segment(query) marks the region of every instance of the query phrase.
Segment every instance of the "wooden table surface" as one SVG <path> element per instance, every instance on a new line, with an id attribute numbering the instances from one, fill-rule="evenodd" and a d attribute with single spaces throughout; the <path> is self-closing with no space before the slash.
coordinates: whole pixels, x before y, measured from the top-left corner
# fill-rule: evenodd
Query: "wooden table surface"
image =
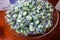
<path id="1" fill-rule="evenodd" d="M 55 28 L 55 30 L 53 30 L 53 32 L 48 35 L 41 38 L 37 38 L 37 39 L 25 39 L 25 38 L 21 38 L 16 36 L 13 36 L 9 30 L 7 30 L 8 26 L 5 24 L 5 18 L 4 17 L 5 17 L 5 11 L 0 11 L 0 40 L 60 40 L 60 29 L 59 28 L 60 28 L 60 21 L 58 23 L 57 27 Z M 58 0 L 54 0 L 52 1 L 52 0 L 49 0 L 49 2 L 51 2 L 55 6 L 58 1 Z M 60 15 L 60 12 L 59 12 L 59 15 Z M 60 20 L 60 19 L 59 20 Z"/>

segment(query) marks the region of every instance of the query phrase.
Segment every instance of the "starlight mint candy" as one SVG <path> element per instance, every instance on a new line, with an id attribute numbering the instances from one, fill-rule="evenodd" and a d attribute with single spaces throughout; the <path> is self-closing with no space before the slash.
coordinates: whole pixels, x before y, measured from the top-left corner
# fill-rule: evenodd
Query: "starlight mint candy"
<path id="1" fill-rule="evenodd" d="M 34 34 L 32 35 L 39 34 L 44 34 L 47 30 L 48 29 L 52 27 L 52 15 L 53 9 L 52 5 L 47 2 L 42 2 L 44 1 L 37 2 L 37 0 L 32 0 L 22 1 L 18 0 L 17 2 L 16 0 L 16 3 L 11 5 L 10 9 L 6 12 L 7 16 L 6 14 L 7 22 L 10 26 L 11 28 L 11 29 L 15 30 L 18 34 L 22 34 L 26 36 L 30 35 L 28 34 Z M 21 6 L 20 3 L 20 2 L 23 2 Z"/>

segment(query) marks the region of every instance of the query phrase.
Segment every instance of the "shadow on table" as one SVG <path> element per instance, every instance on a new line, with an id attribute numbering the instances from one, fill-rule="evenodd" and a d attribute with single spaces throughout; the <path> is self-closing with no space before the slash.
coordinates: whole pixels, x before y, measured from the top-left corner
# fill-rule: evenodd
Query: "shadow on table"
<path id="1" fill-rule="evenodd" d="M 3 37 L 3 39 L 5 34 L 4 33 L 5 29 L 1 26 L 0 27 L 0 37 Z"/>

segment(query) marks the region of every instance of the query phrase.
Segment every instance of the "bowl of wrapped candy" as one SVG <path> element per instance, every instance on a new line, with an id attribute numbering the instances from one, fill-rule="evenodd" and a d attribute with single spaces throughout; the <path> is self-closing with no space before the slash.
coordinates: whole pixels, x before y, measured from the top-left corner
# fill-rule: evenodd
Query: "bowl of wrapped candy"
<path id="1" fill-rule="evenodd" d="M 13 35 L 15 35 L 19 37 L 33 38 L 36 38 L 43 37 L 52 32 L 55 28 L 58 22 L 59 18 L 58 12 L 56 11 L 52 4 L 51 5 L 48 1 L 36 0 L 17 0 L 16 3 L 11 5 L 9 9 L 8 11 L 7 9 L 6 16 L 7 21 L 5 22 L 9 23 L 7 24 L 11 26 L 9 27 L 10 29 L 10 33 L 11 31 Z M 13 31 L 14 32 L 12 32 L 12 31 Z"/>

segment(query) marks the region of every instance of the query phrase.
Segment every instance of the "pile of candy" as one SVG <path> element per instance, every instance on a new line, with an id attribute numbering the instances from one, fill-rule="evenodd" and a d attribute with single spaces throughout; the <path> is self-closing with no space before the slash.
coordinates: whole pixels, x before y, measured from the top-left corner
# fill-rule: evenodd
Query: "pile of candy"
<path id="1" fill-rule="evenodd" d="M 52 15 L 53 9 L 52 5 L 47 2 L 42 1 L 38 2 L 36 1 L 38 0 L 34 0 L 24 1 L 23 3 L 19 3 L 22 1 L 19 0 L 15 2 L 17 3 L 16 4 L 12 4 L 10 8 L 6 13 L 7 15 L 6 14 L 7 21 L 9 24 L 10 26 L 11 24 L 11 28 L 15 30 L 17 33 L 22 34 L 26 36 L 28 36 L 28 34 L 35 34 L 33 35 L 38 34 L 44 34 L 47 30 L 48 29 L 52 27 Z"/>

